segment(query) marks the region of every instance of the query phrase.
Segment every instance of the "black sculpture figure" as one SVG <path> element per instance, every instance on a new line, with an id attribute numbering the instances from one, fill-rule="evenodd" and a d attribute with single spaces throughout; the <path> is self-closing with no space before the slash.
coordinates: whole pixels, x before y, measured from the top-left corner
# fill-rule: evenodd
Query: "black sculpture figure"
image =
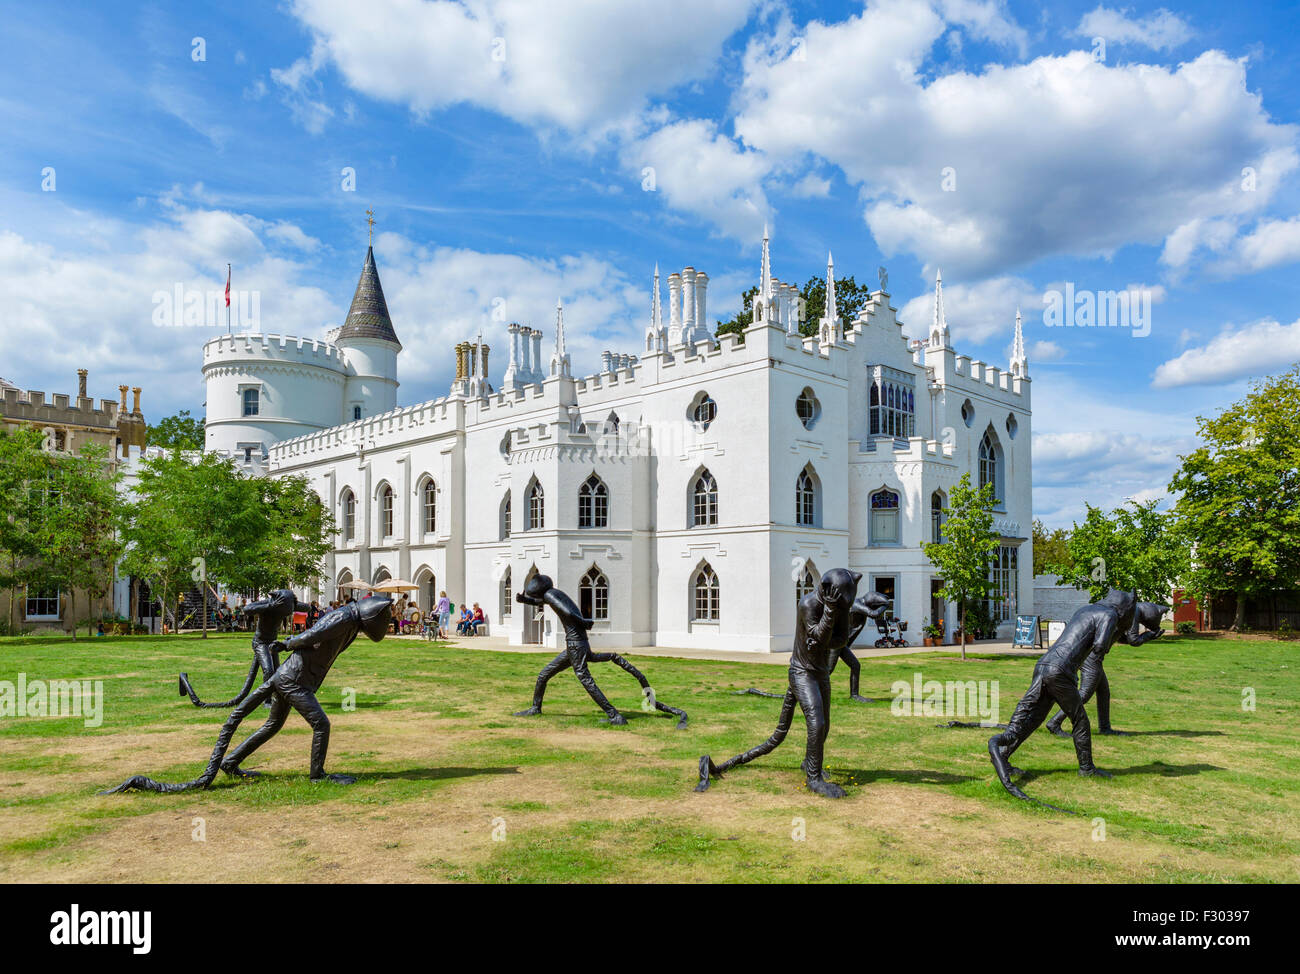
<path id="1" fill-rule="evenodd" d="M 769 753 L 781 744 L 789 732 L 796 700 L 803 712 L 807 727 L 806 755 L 802 764 L 809 790 L 828 798 L 844 798 L 845 792 L 840 786 L 825 779 L 823 761 L 825 743 L 829 729 L 831 693 L 830 673 L 840 650 L 848 644 L 856 589 L 863 575 L 844 569 L 833 569 L 824 574 L 817 590 L 805 596 L 798 605 L 792 660 L 789 669 L 789 687 L 784 697 L 776 729 L 767 741 L 716 766 L 706 753 L 699 760 L 699 781 L 694 790 L 702 792 L 708 789 L 711 777 L 720 777 L 732 768 Z"/>
<path id="2" fill-rule="evenodd" d="M 220 770 L 237 777 L 255 777 L 259 773 L 243 770 L 239 764 L 282 728 L 291 707 L 303 716 L 313 729 L 310 770 L 311 781 L 327 780 L 341 784 L 353 784 L 356 779 L 348 775 L 326 774 L 324 768 L 328 746 L 330 722 L 315 695 L 338 656 L 362 633 L 377 642 L 383 639 L 389 628 L 392 604 L 388 598 L 372 596 L 328 612 L 314 626 L 278 645 L 291 655 L 266 682 L 244 699 L 223 724 L 207 767 L 200 777 L 185 783 L 162 783 L 140 775 L 133 776 L 103 795 L 135 789 L 169 793 L 209 787 Z M 241 722 L 268 698 L 273 703 L 267 721 L 226 757 L 230 741 Z"/>
<path id="3" fill-rule="evenodd" d="M 270 680 L 280 663 L 276 650 L 281 626 L 297 611 L 306 611 L 307 607 L 298 601 L 291 590 L 276 590 L 266 599 L 246 605 L 244 613 L 253 618 L 255 623 L 252 643 L 253 657 L 244 685 L 236 697 L 222 702 L 205 702 L 200 699 L 189 680 L 187 672 L 179 675 L 180 696 L 188 696 L 194 705 L 201 708 L 228 708 L 238 704 L 249 694 L 260 668 L 264 681 Z"/>
<path id="4" fill-rule="evenodd" d="M 831 663 L 831 673 L 839 661 L 843 660 L 850 671 L 850 700 L 861 703 L 873 702 L 859 694 L 860 664 L 851 648 L 868 621 L 879 619 L 887 610 L 892 600 L 876 590 L 854 600 L 850 615 L 850 632 L 844 645 L 840 647 L 835 658 Z"/>
<path id="5" fill-rule="evenodd" d="M 1113 729 L 1110 720 L 1110 688 L 1103 665 L 1107 650 L 1090 652 L 1083 662 L 1080 675 L 1080 693 L 1083 704 L 1087 704 L 1092 697 L 1096 695 L 1098 724 L 1096 732 L 1104 735 L 1129 736 L 1126 732 Z M 1117 642 L 1137 647 L 1161 635 L 1160 619 L 1170 606 L 1152 602 L 1141 601 L 1136 604 L 1132 627 L 1117 638 Z M 1064 711 L 1059 711 L 1047 723 L 1048 730 L 1056 736 L 1067 737 L 1062 727 L 1066 717 Z"/>
<path id="6" fill-rule="evenodd" d="M 628 721 L 606 698 L 589 671 L 588 663 L 612 662 L 636 678 L 645 694 L 659 711 L 678 716 L 677 730 L 687 727 L 687 713 L 659 702 L 642 672 L 620 655 L 613 653 L 592 653 L 586 633 L 594 624 L 593 620 L 586 618 L 566 593 L 555 588 L 550 577 L 539 574 L 531 578 L 516 598 L 518 603 L 535 606 L 550 606 L 565 629 L 565 648 L 541 670 L 536 682 L 532 705 L 527 710 L 516 712 L 513 716 L 533 716 L 541 713 L 544 694 L 550 679 L 567 668 L 572 668 L 579 681 L 592 699 L 605 713 L 610 724 L 625 725 Z"/>
<path id="7" fill-rule="evenodd" d="M 1136 600 L 1134 593 L 1112 589 L 1101 601 L 1081 607 L 1074 613 L 1061 636 L 1036 663 L 1030 688 L 1017 705 L 1004 731 L 988 740 L 988 751 L 999 780 L 1009 793 L 1023 800 L 1036 802 L 1010 781 L 1010 774 L 1021 773 L 1007 763 L 1012 754 L 1047 717 L 1054 704 L 1058 704 L 1070 719 L 1080 776 L 1112 777 L 1093 763 L 1089 720 L 1076 682 L 1079 669 L 1085 658 L 1092 653 L 1103 655 L 1133 623 Z"/>
<path id="8" fill-rule="evenodd" d="M 831 673 L 842 659 L 850 671 L 850 700 L 861 703 L 870 703 L 875 701 L 860 695 L 860 663 L 851 648 L 869 620 L 878 619 L 887 609 L 891 600 L 881 593 L 873 591 L 855 600 L 850 615 L 850 629 L 845 644 L 838 648 L 836 656 L 831 665 Z M 772 698 L 783 698 L 783 694 L 767 692 L 752 687 L 745 690 L 733 691 L 737 695 L 754 695 Z"/>

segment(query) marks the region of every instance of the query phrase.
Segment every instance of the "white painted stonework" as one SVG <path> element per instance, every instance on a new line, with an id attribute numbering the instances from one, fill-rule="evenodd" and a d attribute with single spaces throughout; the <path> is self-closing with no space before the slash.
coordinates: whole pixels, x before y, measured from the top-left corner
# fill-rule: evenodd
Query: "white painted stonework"
<path id="1" fill-rule="evenodd" d="M 493 388 L 474 345 L 448 396 L 395 409 L 397 346 L 356 348 L 263 335 L 216 338 L 204 347 L 209 449 L 242 453 L 252 442 L 267 447 L 269 473 L 306 473 L 340 525 L 324 599 L 347 577 L 370 582 L 387 575 L 421 581 L 420 605 L 444 588 L 455 603 L 479 601 L 495 634 L 556 647 L 562 638 L 548 614 L 537 627 L 502 591 L 507 572 L 512 595 L 534 571 L 546 574 L 577 600 L 583 577 L 594 568 L 607 582 L 607 615 L 592 630 L 593 646 L 663 645 L 773 652 L 791 648 L 797 577 L 843 565 L 865 574 L 861 588 L 894 582 L 896 617 L 909 621 L 909 641 L 919 644 L 937 575 L 919 545 L 932 538 L 931 497 L 948 492 L 964 471 L 978 484 L 980 443 L 988 430 L 999 462 L 997 528 L 1020 562 L 1016 588 L 1002 610 L 1008 616 L 1032 610 L 1030 381 L 1018 324 L 1012 366 L 1006 371 L 959 354 L 950 347 L 938 284 L 934 325 L 928 340 L 910 349 L 885 291 L 876 291 L 855 321 L 839 320 L 832 297 L 814 338 L 797 335 L 802 306 L 796 289 L 771 278 L 766 240 L 754 324 L 743 335 L 713 339 L 705 323 L 707 275 L 692 268 L 670 275 L 667 324 L 656 292 L 640 356 L 607 354 L 597 375 L 572 378 L 561 329 L 552 354 L 543 355 L 539 337 L 512 328 L 500 390 Z M 872 385 L 911 391 L 910 435 L 870 434 Z M 579 489 L 595 473 L 607 492 L 608 525 L 579 527 Z M 896 541 L 873 536 L 871 496 L 883 489 L 898 494 Z M 717 524 L 693 524 L 693 486 L 706 469 L 717 483 Z M 717 619 L 698 618 L 696 580 L 706 568 L 717 577 Z M 813 487 L 810 525 L 797 517 L 796 482 L 805 470 Z M 241 389 L 259 383 L 263 413 L 240 416 Z M 528 525 L 529 492 L 534 482 L 542 487 L 542 525 Z M 436 483 L 435 530 L 425 532 L 424 486 Z M 707 429 L 692 412 L 705 395 L 717 405 Z M 354 538 L 344 538 L 344 498 L 354 497 Z M 805 389 L 816 399 L 806 427 L 796 402 Z M 384 490 L 393 493 L 392 533 L 384 533 Z M 891 515 L 882 511 L 875 535 L 891 534 Z M 354 398 L 362 405 L 362 420 L 350 421 Z M 947 633 L 956 625 L 953 606 L 946 607 Z M 502 528 L 508 498 L 511 533 Z"/>

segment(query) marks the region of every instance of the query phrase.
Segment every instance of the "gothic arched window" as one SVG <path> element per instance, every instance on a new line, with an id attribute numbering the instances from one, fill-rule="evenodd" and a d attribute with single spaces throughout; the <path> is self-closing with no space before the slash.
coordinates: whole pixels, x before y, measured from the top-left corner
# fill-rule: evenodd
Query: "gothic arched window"
<path id="1" fill-rule="evenodd" d="M 705 468 L 694 482 L 692 490 L 692 513 L 691 526 L 715 525 L 718 523 L 718 488 L 715 477 Z"/>
<path id="2" fill-rule="evenodd" d="M 511 535 L 511 497 L 508 491 L 502 502 L 500 513 L 500 539 L 503 540 L 509 539 Z"/>
<path id="3" fill-rule="evenodd" d="M 704 563 L 697 571 L 693 579 L 692 588 L 693 595 L 692 618 L 695 621 L 717 622 L 720 616 L 720 588 L 717 576 L 709 564 Z"/>
<path id="4" fill-rule="evenodd" d="M 605 576 L 594 564 L 580 581 L 580 610 L 584 616 L 595 621 L 607 621 L 609 617 L 608 582 Z"/>
<path id="5" fill-rule="evenodd" d="M 817 483 L 815 475 L 810 468 L 804 468 L 797 477 L 795 496 L 795 504 L 796 524 L 803 526 L 816 526 L 817 520 Z"/>
<path id="6" fill-rule="evenodd" d="M 900 543 L 899 506 L 899 494 L 891 490 L 883 489 L 871 494 L 870 502 L 869 545 L 896 545 Z"/>
<path id="7" fill-rule="evenodd" d="M 381 490 L 380 498 L 381 514 L 381 537 L 386 538 L 392 537 L 394 532 L 394 497 L 392 488 L 388 485 L 384 485 Z"/>
<path id="8" fill-rule="evenodd" d="M 802 573 L 796 583 L 796 603 L 801 602 L 804 597 L 812 593 L 817 588 L 817 579 L 810 564 L 805 564 Z"/>
<path id="9" fill-rule="evenodd" d="M 356 509 L 355 496 L 350 489 L 346 489 L 343 494 L 341 500 L 343 537 L 346 542 L 352 542 L 355 538 L 356 516 Z"/>
<path id="10" fill-rule="evenodd" d="M 594 472 L 580 487 L 578 502 L 578 528 L 608 528 L 608 490 L 605 484 Z"/>
<path id="11" fill-rule="evenodd" d="M 993 431 L 991 425 L 986 431 L 980 443 L 978 461 L 979 486 L 992 485 L 996 505 L 1000 506 L 1003 492 L 1002 450 Z"/>
<path id="12" fill-rule="evenodd" d="M 437 494 L 438 490 L 436 483 L 431 479 L 426 479 L 422 487 L 421 496 L 423 532 L 427 534 L 436 533 Z"/>
<path id="13" fill-rule="evenodd" d="M 527 522 L 524 530 L 536 530 L 544 527 L 544 494 L 542 486 L 538 481 L 534 480 L 527 491 Z"/>

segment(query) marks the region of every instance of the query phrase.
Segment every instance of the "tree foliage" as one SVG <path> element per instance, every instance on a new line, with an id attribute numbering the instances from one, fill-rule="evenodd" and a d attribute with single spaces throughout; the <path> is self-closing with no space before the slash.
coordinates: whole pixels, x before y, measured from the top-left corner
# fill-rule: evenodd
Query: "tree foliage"
<path id="1" fill-rule="evenodd" d="M 10 592 L 10 631 L 14 630 L 19 590 L 27 586 L 57 588 L 66 595 L 69 620 L 75 637 L 78 612 L 78 591 L 92 599 L 106 594 L 112 582 L 114 566 L 121 550 L 119 528 L 122 507 L 116 485 L 119 475 L 106 447 L 87 444 L 74 454 L 45 449 L 40 431 L 22 427 L 12 432 L 0 431 L 0 500 L 5 514 L 0 519 L 0 581 Z"/>
<path id="2" fill-rule="evenodd" d="M 1088 504 L 1084 523 L 1075 523 L 1066 540 L 1064 556 L 1045 565 L 1045 571 L 1059 576 L 1057 584 L 1088 590 L 1092 600 L 1100 599 L 1110 587 L 1136 591 L 1140 600 L 1168 602 L 1173 588 L 1187 572 L 1188 544 L 1172 514 L 1157 510 L 1157 500 L 1140 503 L 1133 500 L 1109 513 Z"/>
<path id="3" fill-rule="evenodd" d="M 819 319 L 825 314 L 826 286 L 824 277 L 813 276 L 801 287 L 800 293 L 804 301 L 804 318 L 800 326 L 801 334 L 806 337 L 816 335 Z M 842 319 L 853 320 L 865 305 L 870 293 L 869 287 L 858 285 L 852 275 L 836 279 L 836 296 L 837 312 Z M 716 335 L 731 333 L 743 336 L 744 331 L 753 324 L 753 301 L 758 292 L 758 286 L 752 286 L 742 294 L 742 309 L 727 322 L 717 321 Z"/>
<path id="4" fill-rule="evenodd" d="M 205 420 L 201 418 L 192 418 L 188 410 L 181 410 L 178 414 L 162 418 L 157 424 L 148 427 L 148 445 L 169 448 L 177 448 L 185 450 L 200 450 L 204 449 L 205 431 Z"/>
<path id="5" fill-rule="evenodd" d="M 943 542 L 924 542 L 922 547 L 926 555 L 939 572 L 944 584 L 940 597 L 961 607 L 961 656 L 965 659 L 965 640 L 968 602 L 985 598 L 991 586 L 990 559 L 999 542 L 998 535 L 992 530 L 994 499 L 992 483 L 978 488 L 972 487 L 968 471 L 950 491 L 949 504 L 943 511 Z"/>
<path id="6" fill-rule="evenodd" d="M 1033 575 L 1048 573 L 1048 564 L 1058 564 L 1067 560 L 1067 552 L 1066 545 L 1070 534 L 1066 529 L 1058 528 L 1049 532 L 1041 520 L 1035 518 L 1032 525 L 1033 562 Z"/>
<path id="7" fill-rule="evenodd" d="M 274 588 L 319 584 L 335 525 L 304 477 L 264 478 L 243 476 L 231 460 L 211 453 L 192 458 L 176 450 L 142 460 L 140 478 L 125 529 L 129 546 L 123 569 L 147 579 L 168 606 L 168 593 L 184 591 L 192 584 L 223 585 L 231 590 L 263 592 Z"/>
<path id="8" fill-rule="evenodd" d="M 1198 432 L 1204 443 L 1184 458 L 1168 489 L 1179 495 L 1174 511 L 1194 547 L 1193 563 L 1185 579 L 1187 591 L 1205 604 L 1215 593 L 1235 593 L 1237 600 L 1234 628 L 1242 626 L 1246 598 L 1278 589 L 1296 588 L 1300 577 L 1300 364 L 1282 374 L 1257 381 L 1248 395 L 1213 418 L 1198 417 Z"/>

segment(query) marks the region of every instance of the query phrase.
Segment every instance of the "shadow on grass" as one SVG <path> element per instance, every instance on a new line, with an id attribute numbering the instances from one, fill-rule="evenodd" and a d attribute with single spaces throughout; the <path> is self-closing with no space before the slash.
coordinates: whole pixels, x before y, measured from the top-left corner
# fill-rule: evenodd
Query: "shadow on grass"
<path id="1" fill-rule="evenodd" d="M 868 784 L 880 781 L 891 781 L 916 784 L 954 785 L 979 780 L 976 776 L 955 774 L 947 772 L 924 769 L 862 769 L 854 770 L 831 768 L 828 772 L 835 776 L 846 776 L 856 783 Z"/>
<path id="2" fill-rule="evenodd" d="M 1126 768 L 1104 768 L 1116 777 L 1134 775 L 1153 775 L 1163 777 L 1180 777 L 1198 774 L 1209 771 L 1223 771 L 1228 769 L 1215 765 L 1202 763 L 1183 765 L 1169 765 L 1162 762 L 1154 762 L 1149 764 L 1133 766 Z M 1072 766 L 1043 770 L 1027 770 L 1019 781 L 1023 784 L 1038 779 L 1064 774 L 1077 775 L 1077 766 Z"/>
<path id="3" fill-rule="evenodd" d="M 520 774 L 518 766 L 503 766 L 501 767 L 461 767 L 421 768 L 357 773 L 353 775 L 360 782 L 388 780 L 436 781 L 487 775 Z"/>

